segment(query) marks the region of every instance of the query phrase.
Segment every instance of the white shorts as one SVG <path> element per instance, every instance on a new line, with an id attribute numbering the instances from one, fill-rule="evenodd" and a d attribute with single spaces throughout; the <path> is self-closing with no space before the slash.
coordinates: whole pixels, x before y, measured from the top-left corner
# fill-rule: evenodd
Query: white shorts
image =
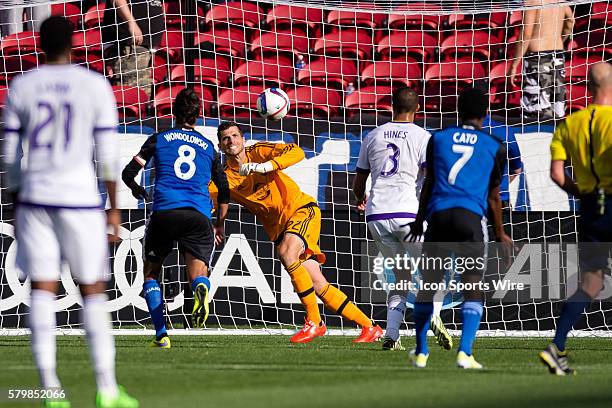
<path id="1" fill-rule="evenodd" d="M 387 258 L 393 257 L 397 254 L 403 255 L 410 248 L 415 248 L 415 244 L 408 242 L 407 237 L 410 232 L 409 224 L 415 220 L 411 218 L 393 218 L 395 219 L 377 220 L 368 222 L 368 227 L 377 247 L 383 256 Z M 423 238 L 422 235 L 416 242 L 422 242 Z"/>
<path id="2" fill-rule="evenodd" d="M 23 205 L 18 207 L 16 215 L 17 255 L 17 267 L 33 281 L 39 282 L 46 281 L 59 281 L 61 274 L 62 259 L 67 262 L 73 278 L 81 284 L 91 284 L 109 279 L 108 250 L 105 215 L 101 210 L 93 209 L 53 209 Z"/>

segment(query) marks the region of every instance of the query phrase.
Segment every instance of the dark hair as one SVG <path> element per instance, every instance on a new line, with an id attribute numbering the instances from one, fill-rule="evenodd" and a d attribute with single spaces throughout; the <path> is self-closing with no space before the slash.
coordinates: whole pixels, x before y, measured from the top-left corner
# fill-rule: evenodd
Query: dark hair
<path id="1" fill-rule="evenodd" d="M 486 116 L 489 102 L 487 96 L 483 90 L 471 87 L 462 91 L 458 99 L 458 109 L 460 118 L 464 121 L 471 119 L 481 119 Z"/>
<path id="2" fill-rule="evenodd" d="M 67 51 L 72 50 L 72 45 L 73 25 L 64 16 L 51 16 L 42 22 L 40 29 L 40 44 L 42 51 L 46 54 L 47 58 L 53 58 L 58 56 Z"/>
<path id="3" fill-rule="evenodd" d="M 200 98 L 192 88 L 183 88 L 177 95 L 174 102 L 174 115 L 178 124 L 193 124 L 199 116 L 201 108 L 201 103 Z"/>
<path id="4" fill-rule="evenodd" d="M 220 137 L 222 132 L 232 127 L 237 127 L 241 135 L 243 135 L 242 130 L 239 125 L 239 124 L 233 121 L 224 121 L 218 126 L 217 131 L 217 136 Z"/>
<path id="5" fill-rule="evenodd" d="M 408 87 L 402 87 L 393 91 L 392 98 L 392 105 L 394 114 L 406 113 L 416 112 L 418 105 L 418 96 L 416 92 L 412 89 Z"/>

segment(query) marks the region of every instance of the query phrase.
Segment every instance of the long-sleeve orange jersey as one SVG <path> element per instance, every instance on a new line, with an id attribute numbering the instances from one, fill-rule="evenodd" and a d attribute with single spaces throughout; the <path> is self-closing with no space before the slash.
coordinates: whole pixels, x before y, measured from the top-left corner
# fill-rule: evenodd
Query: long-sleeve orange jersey
<path id="1" fill-rule="evenodd" d="M 245 148 L 246 163 L 251 162 L 255 163 L 272 162 L 274 170 L 266 174 L 252 173 L 245 177 L 239 175 L 238 166 L 231 168 L 227 162 L 224 168 L 229 183 L 231 200 L 243 206 L 250 212 L 254 214 L 263 225 L 264 229 L 271 240 L 275 241 L 284 230 L 288 220 L 293 216 L 298 209 L 310 203 L 316 203 L 315 199 L 301 191 L 295 181 L 281 171 L 305 158 L 304 150 L 295 144 L 277 144 L 265 142 L 259 142 Z M 209 188 L 212 198 L 217 192 L 217 188 L 212 182 Z"/>

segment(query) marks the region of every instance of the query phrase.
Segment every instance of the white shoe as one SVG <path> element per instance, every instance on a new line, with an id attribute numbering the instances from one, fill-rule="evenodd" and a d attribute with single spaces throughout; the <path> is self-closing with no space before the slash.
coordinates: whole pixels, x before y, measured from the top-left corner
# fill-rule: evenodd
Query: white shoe
<path id="1" fill-rule="evenodd" d="M 469 357 L 465 352 L 461 351 L 457 354 L 457 365 L 459 368 L 468 369 L 476 369 L 478 370 L 483 369 L 483 366 L 474 359 L 473 355 L 469 355 Z"/>

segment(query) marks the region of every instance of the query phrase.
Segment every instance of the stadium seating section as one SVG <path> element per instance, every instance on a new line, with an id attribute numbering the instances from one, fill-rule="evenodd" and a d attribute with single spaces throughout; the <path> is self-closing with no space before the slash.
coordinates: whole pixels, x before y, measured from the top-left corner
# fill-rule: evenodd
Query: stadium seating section
<path id="1" fill-rule="evenodd" d="M 212 6 L 202 2 L 197 8 L 197 31 L 192 44 L 185 44 L 182 30 L 186 25 L 187 6 L 179 1 L 165 1 L 164 8 L 166 27 L 162 41 L 152 60 L 151 75 L 155 81 L 151 99 L 142 89 L 114 86 L 120 112 L 123 117 L 166 116 L 171 115 L 171 101 L 188 77 L 184 49 L 194 49 L 195 88 L 204 100 L 203 114 L 226 117 L 254 116 L 256 95 L 266 87 L 277 86 L 285 90 L 291 99 L 290 115 L 323 118 L 391 112 L 390 94 L 395 86 L 409 85 L 422 94 L 422 106 L 427 113 L 455 112 L 457 94 L 465 85 L 488 86 L 492 111 L 510 115 L 519 115 L 520 91 L 507 82 L 507 68 L 519 35 L 522 16 L 521 12 L 467 15 L 445 14 L 433 4 L 413 4 L 405 7 L 401 13 L 388 15 L 369 11 L 325 11 L 320 9 L 242 1 L 222 3 Z M 578 16 L 566 64 L 568 111 L 579 109 L 587 104 L 586 73 L 589 65 L 599 61 L 612 59 L 612 5 L 602 2 L 593 4 L 589 16 Z M 84 10 L 76 3 L 52 4 L 52 14 L 64 15 L 75 25 L 73 62 L 103 73 L 105 70 L 100 33 L 105 2 Z M 8 83 L 15 75 L 36 67 L 39 62 L 38 33 L 25 31 L 1 39 L 0 46 L 3 64 L 0 74 L 0 105 L 6 96 Z M 306 65 L 299 70 L 294 66 L 301 55 Z M 355 87 L 354 92 L 347 92 L 347 87 Z"/>

